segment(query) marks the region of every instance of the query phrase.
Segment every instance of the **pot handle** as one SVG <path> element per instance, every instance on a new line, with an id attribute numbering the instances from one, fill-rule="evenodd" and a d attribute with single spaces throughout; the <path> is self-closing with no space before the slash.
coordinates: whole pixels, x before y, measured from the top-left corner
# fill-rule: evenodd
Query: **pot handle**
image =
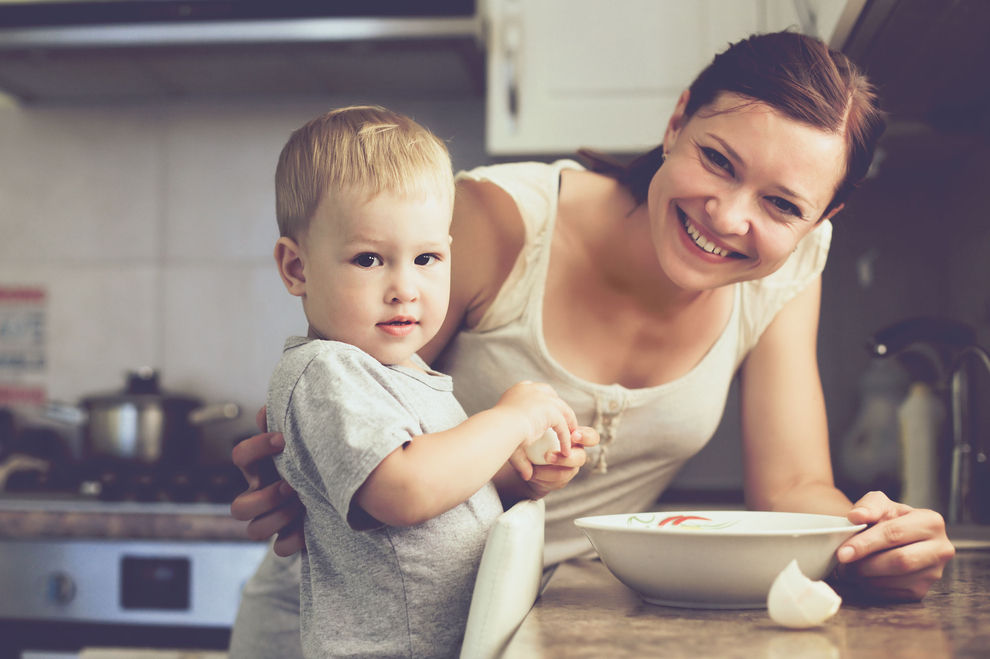
<path id="1" fill-rule="evenodd" d="M 47 419 L 73 426 L 82 426 L 88 420 L 88 413 L 83 409 L 77 406 L 66 403 L 55 401 L 48 401 L 42 411 L 42 416 Z"/>
<path id="2" fill-rule="evenodd" d="M 197 426 L 220 421 L 236 419 L 240 414 L 240 409 L 238 405 L 234 403 L 218 403 L 200 407 L 190 411 L 187 418 L 190 424 Z"/>

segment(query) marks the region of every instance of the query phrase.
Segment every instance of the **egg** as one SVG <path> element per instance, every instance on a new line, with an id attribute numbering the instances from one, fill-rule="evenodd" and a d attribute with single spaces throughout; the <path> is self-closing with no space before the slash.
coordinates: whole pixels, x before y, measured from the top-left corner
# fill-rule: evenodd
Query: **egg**
<path id="1" fill-rule="evenodd" d="M 540 438 L 530 443 L 524 448 L 528 459 L 535 465 L 544 465 L 548 464 L 546 457 L 548 452 L 557 452 L 561 449 L 559 439 L 553 429 L 548 429 Z"/>
<path id="2" fill-rule="evenodd" d="M 801 572 L 796 560 L 792 560 L 776 577 L 769 591 L 767 599 L 767 607 L 769 615 L 774 622 L 786 627 L 798 629 L 820 626 L 837 612 L 841 603 L 841 598 L 825 581 L 812 581 Z"/>

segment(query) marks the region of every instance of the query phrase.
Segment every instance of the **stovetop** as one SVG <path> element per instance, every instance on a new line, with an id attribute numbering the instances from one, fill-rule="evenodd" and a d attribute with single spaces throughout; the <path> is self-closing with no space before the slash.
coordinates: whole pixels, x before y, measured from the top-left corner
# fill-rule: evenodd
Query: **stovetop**
<path id="1" fill-rule="evenodd" d="M 110 503 L 119 511 L 134 510 L 187 511 L 192 509 L 229 508 L 230 502 L 248 486 L 238 469 L 231 464 L 167 466 L 160 465 L 51 463 L 32 459 L 18 462 L 6 461 L 0 467 L 4 477 L 0 479 L 0 504 L 8 508 L 14 506 L 22 508 L 34 506 L 48 510 L 57 509 L 80 512 L 106 508 Z"/>
<path id="2" fill-rule="evenodd" d="M 85 513 L 143 514 L 166 515 L 199 515 L 226 516 L 230 514 L 230 503 L 190 502 L 167 502 L 109 501 L 93 498 L 38 494 L 0 493 L 0 512 Z"/>

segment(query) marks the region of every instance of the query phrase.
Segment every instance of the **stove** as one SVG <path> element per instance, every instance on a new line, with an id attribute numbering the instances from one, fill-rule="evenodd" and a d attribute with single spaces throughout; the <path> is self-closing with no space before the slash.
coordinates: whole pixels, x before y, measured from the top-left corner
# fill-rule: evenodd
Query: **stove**
<path id="1" fill-rule="evenodd" d="M 169 648 L 225 649 L 239 603 L 240 591 L 267 551 L 267 543 L 247 541 L 244 524 L 230 518 L 229 502 L 247 486 L 238 470 L 231 465 L 154 466 L 58 464 L 33 457 L 9 456 L 0 467 L 0 657 L 17 656 L 26 650 L 71 651 L 94 645 L 118 645 Z"/>

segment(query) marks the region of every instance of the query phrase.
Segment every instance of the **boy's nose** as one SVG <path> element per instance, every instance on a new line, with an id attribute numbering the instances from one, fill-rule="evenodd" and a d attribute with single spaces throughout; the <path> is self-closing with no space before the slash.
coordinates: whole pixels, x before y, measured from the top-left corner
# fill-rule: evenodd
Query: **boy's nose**
<path id="1" fill-rule="evenodd" d="M 386 292 L 386 301 L 389 303 L 395 303 L 415 301 L 417 294 L 417 289 L 414 283 L 414 278 L 407 273 L 399 271 L 394 274 L 389 283 L 389 286 Z"/>

